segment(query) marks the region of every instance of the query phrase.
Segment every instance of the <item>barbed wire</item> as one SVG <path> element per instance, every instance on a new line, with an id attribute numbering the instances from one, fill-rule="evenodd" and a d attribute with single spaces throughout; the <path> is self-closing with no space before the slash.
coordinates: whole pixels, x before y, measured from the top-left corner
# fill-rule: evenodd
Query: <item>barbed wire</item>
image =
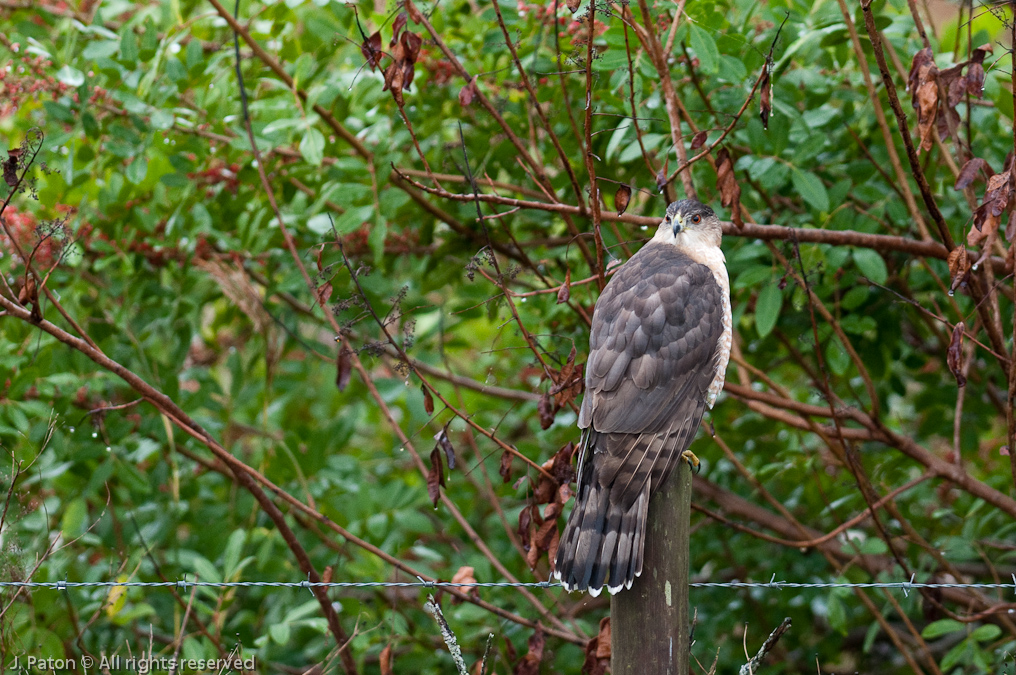
<path id="1" fill-rule="evenodd" d="M 185 580 L 152 582 L 140 581 L 0 581 L 0 588 L 20 588 L 65 590 L 73 588 L 104 588 L 127 587 L 158 588 L 174 587 L 180 590 L 186 590 L 192 587 L 225 588 L 256 588 L 260 587 L 281 588 L 426 588 L 430 589 L 449 588 L 469 589 L 476 588 L 561 588 L 562 584 L 556 581 L 524 582 L 476 582 L 430 581 L 418 577 L 417 581 L 394 582 L 380 581 L 326 581 L 313 582 L 308 580 L 288 582 L 280 581 L 215 581 Z M 767 589 L 780 590 L 784 589 L 873 588 L 903 590 L 905 597 L 911 590 L 952 588 L 963 589 L 1008 589 L 1016 593 L 1016 574 L 1012 574 L 1013 583 L 989 582 L 915 582 L 913 575 L 909 581 L 881 582 L 790 582 L 776 579 L 774 574 L 770 582 L 744 581 L 704 582 L 690 582 L 689 587 L 694 588 Z"/>

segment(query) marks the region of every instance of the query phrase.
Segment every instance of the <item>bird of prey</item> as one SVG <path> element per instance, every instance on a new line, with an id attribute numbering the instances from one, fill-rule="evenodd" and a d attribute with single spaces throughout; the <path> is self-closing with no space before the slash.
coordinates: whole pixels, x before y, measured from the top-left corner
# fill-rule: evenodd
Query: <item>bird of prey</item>
<path id="1" fill-rule="evenodd" d="M 642 570 L 649 500 L 683 457 L 697 466 L 699 460 L 687 450 L 698 429 L 706 407 L 712 407 L 723 383 L 731 345 L 732 326 L 728 277 L 720 245 L 722 232 L 718 218 L 709 207 L 687 198 L 670 204 L 655 236 L 613 275 L 595 305 L 590 334 L 590 351 L 585 370 L 586 389 L 578 424 L 583 431 L 579 460 L 577 500 L 560 541 L 554 573 L 568 591 L 587 590 L 595 597 L 606 583 L 611 594 L 630 586 Z"/>

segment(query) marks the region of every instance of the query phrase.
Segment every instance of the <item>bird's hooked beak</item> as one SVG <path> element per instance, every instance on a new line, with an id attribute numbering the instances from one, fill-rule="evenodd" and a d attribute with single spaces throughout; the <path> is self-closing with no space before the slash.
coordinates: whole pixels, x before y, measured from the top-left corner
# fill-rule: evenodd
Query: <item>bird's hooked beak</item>
<path id="1" fill-rule="evenodd" d="M 683 218 L 680 214 L 676 214 L 671 220 L 672 231 L 675 237 L 684 230 Z"/>

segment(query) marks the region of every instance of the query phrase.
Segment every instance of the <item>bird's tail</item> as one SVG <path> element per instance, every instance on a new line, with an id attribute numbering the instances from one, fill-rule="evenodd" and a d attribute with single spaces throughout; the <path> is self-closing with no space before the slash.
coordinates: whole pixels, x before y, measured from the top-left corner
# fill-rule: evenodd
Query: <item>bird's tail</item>
<path id="1" fill-rule="evenodd" d="M 597 597 L 605 583 L 612 595 L 622 588 L 630 588 L 636 576 L 641 575 L 642 569 L 650 486 L 648 480 L 638 496 L 628 508 L 610 500 L 610 487 L 601 485 L 599 480 L 600 460 L 593 448 L 597 434 L 589 430 L 580 463 L 575 506 L 568 520 L 558 548 L 554 574 L 568 591 L 586 591 Z"/>

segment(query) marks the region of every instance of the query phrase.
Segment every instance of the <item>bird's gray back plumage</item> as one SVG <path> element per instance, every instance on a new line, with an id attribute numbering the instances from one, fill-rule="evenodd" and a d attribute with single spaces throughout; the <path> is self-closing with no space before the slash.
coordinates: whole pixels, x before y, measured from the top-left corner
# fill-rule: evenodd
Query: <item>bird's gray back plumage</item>
<path id="1" fill-rule="evenodd" d="M 648 502 L 693 440 L 704 413 L 708 389 L 715 376 L 718 341 L 722 333 L 722 292 L 709 268 L 694 261 L 674 246 L 650 241 L 612 277 L 596 304 L 590 338 L 590 352 L 586 368 L 586 390 L 578 425 L 585 429 L 579 463 L 578 494 L 559 546 L 555 570 L 568 590 L 588 590 L 596 595 L 605 582 L 612 592 L 629 585 L 641 571 Z"/>

